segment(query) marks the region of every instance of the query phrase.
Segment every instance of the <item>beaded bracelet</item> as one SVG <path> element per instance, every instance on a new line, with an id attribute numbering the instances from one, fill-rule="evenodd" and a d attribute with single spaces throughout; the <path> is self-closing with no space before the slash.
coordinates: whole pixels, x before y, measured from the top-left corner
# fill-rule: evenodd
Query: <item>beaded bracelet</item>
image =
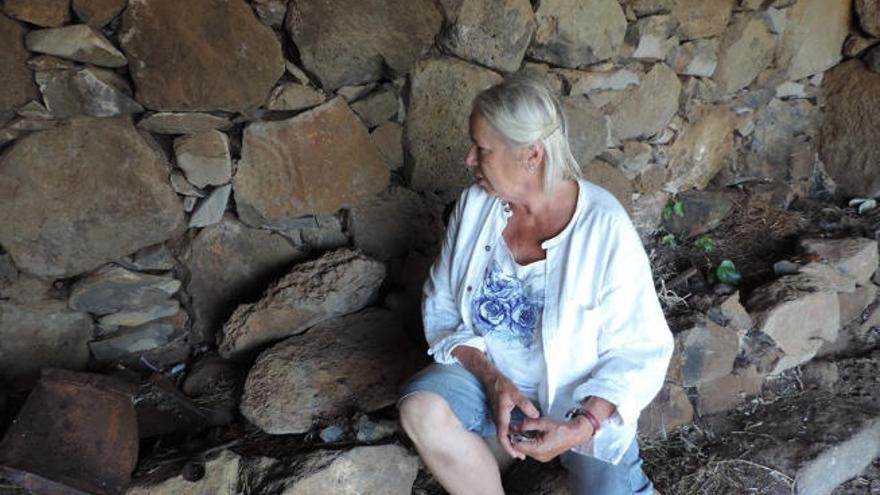
<path id="1" fill-rule="evenodd" d="M 600 427 L 600 423 L 594 414 L 588 410 L 582 407 L 578 406 L 568 411 L 565 416 L 566 420 L 571 420 L 578 416 L 582 416 L 586 418 L 591 425 L 593 429 L 593 436 L 599 431 Z"/>

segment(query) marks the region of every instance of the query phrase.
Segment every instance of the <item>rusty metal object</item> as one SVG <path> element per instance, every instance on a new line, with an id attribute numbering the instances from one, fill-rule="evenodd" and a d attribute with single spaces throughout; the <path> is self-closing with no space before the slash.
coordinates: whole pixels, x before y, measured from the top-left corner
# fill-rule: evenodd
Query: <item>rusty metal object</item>
<path id="1" fill-rule="evenodd" d="M 108 376 L 52 369 L 45 371 L 0 445 L 0 476 L 38 494 L 78 495 L 83 494 L 112 495 L 123 494 L 130 483 L 130 476 L 136 465 L 138 452 L 138 436 L 136 415 L 132 402 L 131 386 Z"/>

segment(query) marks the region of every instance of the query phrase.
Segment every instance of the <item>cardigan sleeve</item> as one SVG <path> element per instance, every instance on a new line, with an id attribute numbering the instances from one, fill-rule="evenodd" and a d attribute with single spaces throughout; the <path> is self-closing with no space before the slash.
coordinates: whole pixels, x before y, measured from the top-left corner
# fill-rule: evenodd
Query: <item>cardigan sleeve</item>
<path id="1" fill-rule="evenodd" d="M 456 243 L 461 225 L 467 194 L 467 190 L 458 200 L 450 219 L 440 253 L 431 268 L 423 289 L 422 309 L 424 332 L 429 347 L 428 352 L 438 363 L 449 364 L 458 361 L 452 354 L 455 348 L 461 345 L 471 346 L 485 353 L 486 347 L 484 338 L 474 333 L 472 329 L 463 322 L 456 295 L 461 288 L 455 286 L 458 277 L 452 277 L 452 267 L 456 251 Z"/>
<path id="2" fill-rule="evenodd" d="M 654 287 L 650 264 L 640 240 L 628 218 L 618 218 L 611 222 L 607 236 L 609 248 L 599 295 L 599 306 L 602 319 L 598 335 L 597 348 L 598 361 L 588 379 L 574 390 L 573 399 L 578 402 L 589 396 L 600 397 L 614 404 L 618 410 L 609 420 L 625 425 L 637 423 L 640 413 L 653 399 L 662 387 L 674 346 L 673 339 L 660 306 Z"/>

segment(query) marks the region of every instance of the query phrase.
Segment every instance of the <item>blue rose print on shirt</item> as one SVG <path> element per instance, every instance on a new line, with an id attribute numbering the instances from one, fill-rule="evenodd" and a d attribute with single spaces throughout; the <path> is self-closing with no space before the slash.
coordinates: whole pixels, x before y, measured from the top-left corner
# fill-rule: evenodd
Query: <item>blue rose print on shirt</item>
<path id="1" fill-rule="evenodd" d="M 529 350 L 533 345 L 536 325 L 543 308 L 543 294 L 528 294 L 527 289 L 519 279 L 503 273 L 497 263 L 493 262 L 487 271 L 481 293 L 472 302 L 474 325 L 482 337 L 489 334 L 506 341 L 515 341 Z"/>

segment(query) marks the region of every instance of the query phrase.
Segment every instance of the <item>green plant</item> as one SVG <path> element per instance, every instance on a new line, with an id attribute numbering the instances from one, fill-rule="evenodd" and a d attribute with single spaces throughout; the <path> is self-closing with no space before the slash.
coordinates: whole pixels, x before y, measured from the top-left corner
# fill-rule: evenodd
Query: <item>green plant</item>
<path id="1" fill-rule="evenodd" d="M 712 252 L 715 248 L 715 243 L 709 238 L 704 236 L 694 241 L 693 245 L 698 249 L 704 253 L 708 253 Z"/>
<path id="2" fill-rule="evenodd" d="M 665 206 L 662 212 L 663 220 L 668 221 L 674 213 L 677 216 L 681 217 L 685 216 L 685 208 L 684 204 L 681 200 L 677 199 L 672 199 L 670 203 Z"/>
<path id="3" fill-rule="evenodd" d="M 737 270 L 733 262 L 728 259 L 723 259 L 715 270 L 715 275 L 719 282 L 729 285 L 736 285 L 741 281 L 742 275 Z"/>

